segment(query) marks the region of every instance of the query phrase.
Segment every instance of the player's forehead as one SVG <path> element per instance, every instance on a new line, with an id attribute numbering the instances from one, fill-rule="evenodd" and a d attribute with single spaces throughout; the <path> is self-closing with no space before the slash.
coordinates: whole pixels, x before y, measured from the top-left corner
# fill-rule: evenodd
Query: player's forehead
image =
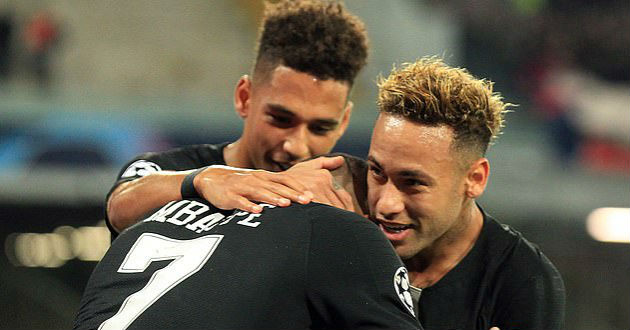
<path id="1" fill-rule="evenodd" d="M 338 120 L 346 106 L 349 89 L 348 83 L 331 80 L 323 80 L 306 73 L 282 66 L 278 66 L 271 73 L 266 81 L 262 83 L 258 91 L 265 107 L 270 110 L 276 111 L 286 115 L 299 117 L 305 120 Z"/>
<path id="2" fill-rule="evenodd" d="M 295 119 L 313 124 L 329 126 L 334 126 L 339 125 L 343 111 L 314 111 L 310 109 L 302 107 L 291 108 L 282 104 L 274 103 L 267 103 L 265 106 L 265 110 L 271 114 L 278 116 Z"/>

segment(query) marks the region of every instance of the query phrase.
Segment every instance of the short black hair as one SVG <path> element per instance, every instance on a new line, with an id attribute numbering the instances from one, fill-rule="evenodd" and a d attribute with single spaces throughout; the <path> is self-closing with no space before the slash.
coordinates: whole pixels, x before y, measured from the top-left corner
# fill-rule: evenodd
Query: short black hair
<path id="1" fill-rule="evenodd" d="M 254 80 L 266 79 L 269 73 L 279 65 L 284 65 L 297 71 L 310 74 L 324 81 L 330 79 L 347 82 L 351 87 L 358 73 L 366 65 L 368 50 L 368 42 L 365 27 L 359 18 L 347 12 L 341 3 L 333 1 L 316 1 L 312 0 L 292 1 L 284 0 L 274 4 L 267 3 L 257 42 L 257 56 L 253 72 Z"/>

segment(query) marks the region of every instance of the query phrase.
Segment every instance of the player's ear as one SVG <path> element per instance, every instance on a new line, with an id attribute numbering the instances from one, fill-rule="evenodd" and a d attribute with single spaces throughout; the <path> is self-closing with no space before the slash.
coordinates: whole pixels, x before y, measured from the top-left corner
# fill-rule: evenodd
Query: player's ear
<path id="1" fill-rule="evenodd" d="M 476 198 L 480 197 L 483 193 L 485 189 L 487 184 L 490 171 L 490 168 L 488 159 L 483 157 L 476 160 L 469 168 L 465 178 L 466 184 L 466 192 L 467 197 L 472 198 Z"/>
<path id="2" fill-rule="evenodd" d="M 244 119 L 248 116 L 251 101 L 252 85 L 251 79 L 247 75 L 243 75 L 239 80 L 236 86 L 234 94 L 234 106 L 235 110 L 240 117 Z"/>
<path id="3" fill-rule="evenodd" d="M 344 113 L 337 131 L 338 136 L 341 137 L 345 132 L 349 123 L 353 108 L 353 103 L 352 101 L 348 101 L 344 110 Z"/>

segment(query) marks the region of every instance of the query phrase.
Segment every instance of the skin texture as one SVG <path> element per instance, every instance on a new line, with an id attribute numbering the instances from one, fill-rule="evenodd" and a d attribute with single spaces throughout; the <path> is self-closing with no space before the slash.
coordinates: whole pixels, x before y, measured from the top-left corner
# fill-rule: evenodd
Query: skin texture
<path id="1" fill-rule="evenodd" d="M 369 167 L 367 176 L 368 188 L 368 201 L 371 219 L 379 224 L 409 269 L 413 284 L 423 287 L 433 284 L 460 261 L 471 248 L 480 232 L 482 224 L 482 215 L 474 203 L 474 198 L 480 196 L 485 188 L 489 171 L 488 161 L 482 157 L 463 169 L 458 161 L 460 155 L 451 148 L 453 137 L 452 129 L 446 126 L 428 126 L 412 122 L 399 116 L 381 113 L 375 125 L 368 160 Z M 405 228 L 398 232 L 386 231 L 387 226 Z"/>
<path id="2" fill-rule="evenodd" d="M 235 108 L 237 113 L 244 121 L 243 134 L 239 140 L 225 149 L 225 157 L 228 164 L 232 166 L 277 171 L 285 170 L 299 161 L 317 155 L 329 152 L 347 128 L 353 104 L 347 101 L 349 87 L 347 83 L 331 80 L 320 80 L 311 75 L 280 65 L 274 69 L 268 80 L 255 84 L 247 76 L 240 78 L 235 91 Z"/>

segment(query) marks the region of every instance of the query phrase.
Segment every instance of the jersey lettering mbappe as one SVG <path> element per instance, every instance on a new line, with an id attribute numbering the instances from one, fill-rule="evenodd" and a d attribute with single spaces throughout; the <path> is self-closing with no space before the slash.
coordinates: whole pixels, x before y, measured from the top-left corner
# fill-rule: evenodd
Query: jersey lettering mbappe
<path id="1" fill-rule="evenodd" d="M 261 223 L 253 220 L 261 216 L 261 213 L 255 214 L 244 211 L 236 212 L 228 216 L 218 212 L 214 212 L 206 205 L 197 201 L 187 200 L 182 200 L 178 201 L 172 201 L 160 209 L 151 216 L 143 221 L 146 222 L 154 221 L 159 222 L 167 222 L 178 226 L 182 226 L 194 232 L 199 233 L 212 230 L 215 226 L 221 226 L 229 223 L 235 218 L 237 224 L 254 228 L 258 227 Z M 264 203 L 259 205 L 263 208 L 275 208 L 276 206 Z"/>

